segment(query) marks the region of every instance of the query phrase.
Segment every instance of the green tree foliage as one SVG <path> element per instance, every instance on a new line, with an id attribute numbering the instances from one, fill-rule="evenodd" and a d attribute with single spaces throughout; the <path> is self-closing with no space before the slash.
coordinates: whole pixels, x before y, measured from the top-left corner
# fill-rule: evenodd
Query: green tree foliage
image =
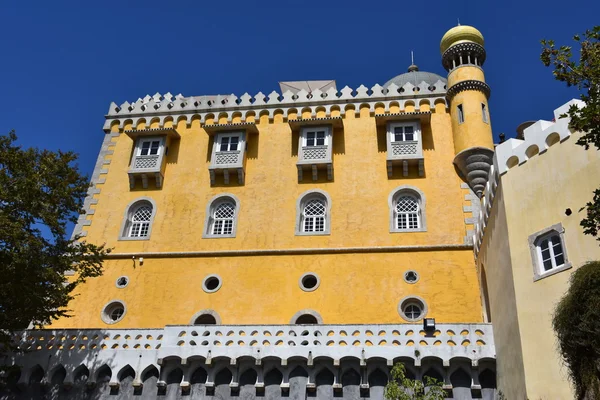
<path id="1" fill-rule="evenodd" d="M 578 400 L 586 398 L 600 399 L 600 261 L 593 261 L 582 266 L 571 275 L 569 290 L 557 305 L 553 318 L 553 327 L 557 335 L 561 353 L 576 391 L 576 396 Z"/>
<path id="2" fill-rule="evenodd" d="M 575 35 L 573 39 L 579 47 L 579 61 L 574 60 L 572 46 L 564 46 L 556 47 L 554 40 L 542 40 L 543 50 L 541 54 L 541 59 L 544 65 L 554 67 L 553 73 L 556 79 L 576 88 L 581 92 L 580 99 L 586 103 L 582 109 L 572 105 L 565 116 L 571 117 L 571 128 L 584 134 L 576 143 L 588 149 L 592 145 L 600 151 L 600 26 L 597 26 L 581 35 Z M 597 237 L 600 229 L 600 189 L 596 189 L 592 200 L 586 204 L 587 214 L 586 218 L 580 221 L 585 233 Z"/>
<path id="3" fill-rule="evenodd" d="M 14 144 L 17 138 L 13 131 L 0 137 L 0 344 L 8 344 L 11 331 L 27 328 L 30 323 L 40 326 L 60 317 L 69 316 L 68 303 L 73 297 L 73 290 L 87 279 L 101 275 L 103 260 L 110 249 L 77 240 L 80 238 L 67 239 L 67 222 L 76 222 L 89 186 L 87 178 L 81 175 L 74 163 L 77 157 L 73 152 L 55 152 L 32 148 L 24 149 Z M 64 273 L 70 270 L 76 273 L 67 284 Z"/>
<path id="4" fill-rule="evenodd" d="M 393 367 L 391 371 L 392 378 L 385 387 L 384 396 L 388 400 L 443 400 L 445 397 L 445 393 L 442 387 L 442 383 L 431 377 L 425 377 L 425 383 L 419 380 L 410 379 L 406 377 L 406 369 L 403 363 L 396 363 Z"/>

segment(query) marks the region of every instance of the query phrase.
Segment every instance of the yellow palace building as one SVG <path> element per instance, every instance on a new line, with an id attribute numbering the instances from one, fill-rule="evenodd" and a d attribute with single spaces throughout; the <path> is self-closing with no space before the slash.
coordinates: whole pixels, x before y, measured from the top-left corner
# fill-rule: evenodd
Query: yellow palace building
<path id="1" fill-rule="evenodd" d="M 112 103 L 106 116 L 105 133 L 85 207 L 74 232 L 92 243 L 104 243 L 113 248 L 102 276 L 83 285 L 70 306 L 74 316 L 25 334 L 23 346 L 31 351 L 13 358 L 23 369 L 16 383 L 23 397 L 42 393 L 53 398 L 165 398 L 260 397 L 381 399 L 391 365 L 403 361 L 411 378 L 434 377 L 442 381 L 450 399 L 494 398 L 496 391 L 496 352 L 491 324 L 484 321 L 478 270 L 473 260 L 474 236 L 494 151 L 488 100 L 490 89 L 484 80 L 485 51 L 483 37 L 474 27 L 458 26 L 445 33 L 440 48 L 447 77 L 421 71 L 415 65 L 382 85 L 337 88 L 335 81 L 281 82 L 282 93 L 190 96 L 159 94 L 119 105 Z"/>

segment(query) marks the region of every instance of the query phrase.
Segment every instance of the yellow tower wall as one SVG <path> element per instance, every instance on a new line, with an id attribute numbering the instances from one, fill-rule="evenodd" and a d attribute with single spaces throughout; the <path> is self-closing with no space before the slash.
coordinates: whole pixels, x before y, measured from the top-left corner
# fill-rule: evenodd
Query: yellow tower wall
<path id="1" fill-rule="evenodd" d="M 484 147 L 493 150 L 493 142 L 491 126 L 488 112 L 488 123 L 484 122 L 482 115 L 482 110 L 481 103 L 485 104 L 487 109 L 487 99 L 484 93 L 474 90 L 469 90 L 457 94 L 451 101 L 451 110 L 453 130 L 455 133 L 454 142 L 455 150 L 457 154 L 466 149 L 474 147 Z M 464 123 L 459 123 L 457 107 L 460 103 L 463 107 L 464 119 Z"/>

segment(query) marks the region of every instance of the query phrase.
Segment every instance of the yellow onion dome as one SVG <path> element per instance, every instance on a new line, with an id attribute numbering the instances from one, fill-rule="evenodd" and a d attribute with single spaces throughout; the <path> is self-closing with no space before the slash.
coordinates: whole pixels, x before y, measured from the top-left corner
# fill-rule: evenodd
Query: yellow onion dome
<path id="1" fill-rule="evenodd" d="M 484 40 L 483 36 L 480 31 L 473 27 L 464 25 L 460 25 L 455 27 L 454 27 L 447 31 L 441 40 L 440 46 L 440 50 L 442 54 L 450 47 L 455 44 L 466 42 L 473 42 L 478 44 L 482 46 L 484 45 Z"/>

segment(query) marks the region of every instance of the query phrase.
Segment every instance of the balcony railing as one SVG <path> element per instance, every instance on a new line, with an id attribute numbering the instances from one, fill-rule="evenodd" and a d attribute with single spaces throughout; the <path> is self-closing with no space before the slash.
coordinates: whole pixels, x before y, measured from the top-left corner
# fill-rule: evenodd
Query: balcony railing
<path id="1" fill-rule="evenodd" d="M 214 166 L 233 165 L 241 164 L 241 151 L 221 151 L 215 152 L 215 157 Z"/>
<path id="2" fill-rule="evenodd" d="M 132 168 L 132 170 L 142 170 L 155 169 L 159 168 L 159 161 L 160 155 L 147 155 L 145 156 L 135 156 Z"/>
<path id="3" fill-rule="evenodd" d="M 327 144 L 322 146 L 308 146 L 302 147 L 302 161 L 320 161 L 327 162 L 329 157 L 328 156 L 328 148 Z"/>
<path id="4" fill-rule="evenodd" d="M 419 153 L 419 141 L 403 141 L 401 142 L 391 142 L 392 156 L 396 157 L 409 156 L 417 156 Z"/>
<path id="5" fill-rule="evenodd" d="M 280 359 L 282 365 L 289 359 L 304 359 L 311 363 L 313 359 L 327 359 L 339 366 L 339 360 L 347 357 L 367 363 L 371 360 L 387 360 L 388 364 L 401 357 L 411 359 L 417 367 L 423 358 L 434 357 L 447 365 L 454 359 L 470 360 L 470 364 L 477 365 L 479 360 L 486 362 L 495 360 L 495 350 L 491 324 L 437 324 L 435 332 L 425 333 L 421 324 L 399 324 L 395 325 L 240 325 L 168 326 L 163 329 L 53 330 L 39 330 L 25 331 L 15 339 L 22 352 L 14 355 L 13 360 L 27 371 L 41 364 L 48 372 L 61 365 L 67 370 L 67 381 L 72 381 L 73 370 L 82 363 L 92 371 L 105 364 L 115 371 L 112 376 L 116 380 L 116 372 L 127 366 L 144 368 L 149 365 L 161 365 L 164 360 L 180 360 L 183 365 L 187 359 L 196 360 L 199 356 L 208 366 L 212 359 L 227 360 L 232 365 L 248 356 L 256 360 L 257 366 L 261 359 Z M 29 377 L 26 372 L 22 377 L 25 383 Z M 138 378 L 142 371 L 135 371 Z"/>

